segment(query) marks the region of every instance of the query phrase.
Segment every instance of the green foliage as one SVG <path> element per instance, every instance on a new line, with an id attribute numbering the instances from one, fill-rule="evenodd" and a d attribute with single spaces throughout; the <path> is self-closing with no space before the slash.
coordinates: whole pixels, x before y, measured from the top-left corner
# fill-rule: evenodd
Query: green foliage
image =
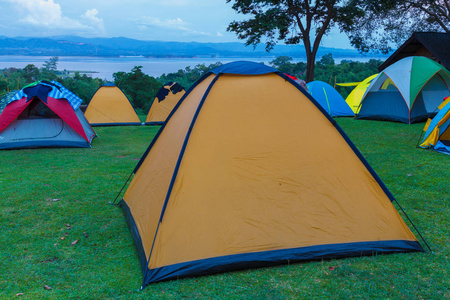
<path id="1" fill-rule="evenodd" d="M 128 97 L 132 103 L 135 109 L 140 109 L 144 111 L 148 111 L 151 105 L 152 101 L 160 87 L 161 87 L 161 83 L 156 80 L 155 78 L 143 73 L 142 70 L 142 66 L 135 66 L 129 73 L 123 72 L 118 72 L 113 74 L 114 80 L 115 85 L 121 88 L 122 90 Z"/>
<path id="2" fill-rule="evenodd" d="M 57 64 L 59 60 L 59 57 L 55 56 L 57 57 L 52 57 L 47 61 L 45 61 L 43 65 L 43 69 L 48 71 L 55 72 L 57 71 Z"/>
<path id="3" fill-rule="evenodd" d="M 1 81 L 5 80 L 7 85 L 6 87 L 6 91 L 2 91 L 5 93 L 9 91 L 19 89 L 27 84 L 27 83 L 24 78 L 23 74 L 23 70 L 21 69 L 10 67 L 12 68 L 6 68 L 2 70 L 2 80 L 0 80 Z"/>
<path id="4" fill-rule="evenodd" d="M 357 120 L 350 118 L 336 118 L 337 122 L 360 150 L 431 245 L 433 253 L 405 253 L 296 263 L 268 268 L 252 269 L 169 281 L 151 285 L 140 291 L 142 273 L 130 231 L 120 208 L 109 204 L 114 199 L 159 128 L 148 126 L 98 127 L 94 129 L 98 135 L 91 149 L 40 149 L 0 151 L 0 194 L 2 201 L 0 212 L 0 271 L 0 299 L 240 299 L 450 299 L 450 207 L 448 203 L 450 194 L 448 156 L 414 147 L 424 125 Z M 50 286 L 52 290 L 45 290 L 44 285 Z"/>
<path id="5" fill-rule="evenodd" d="M 197 64 L 194 68 L 188 67 L 181 69 L 174 73 L 165 74 L 165 73 L 161 75 L 157 80 L 163 84 L 170 82 L 176 82 L 181 85 L 187 90 L 199 79 L 205 74 L 211 70 L 223 64 L 222 63 L 217 62 L 208 66 L 204 64 Z"/>
<path id="6" fill-rule="evenodd" d="M 341 87 L 334 84 L 336 83 L 355 82 L 359 82 L 374 74 L 378 73 L 378 68 L 384 61 L 372 59 L 367 62 L 359 62 L 344 60 L 339 64 L 335 64 L 334 60 L 331 54 L 327 54 L 321 58 L 316 65 L 316 80 L 323 81 L 334 87 L 345 99 L 354 87 Z"/>
<path id="7" fill-rule="evenodd" d="M 23 76 L 26 82 L 34 82 L 40 80 L 41 74 L 40 75 L 40 71 L 35 65 L 31 64 L 28 64 L 23 70 Z"/>
<path id="8" fill-rule="evenodd" d="M 83 100 L 83 104 L 87 104 L 93 96 L 98 89 L 105 83 L 102 79 L 96 78 L 91 78 L 85 74 L 81 75 L 77 71 L 73 77 L 59 78 L 56 80 L 68 89 L 78 96 Z"/>
<path id="9" fill-rule="evenodd" d="M 57 65 L 59 58 L 60 57 L 53 57 L 46 61 L 44 62 L 43 67 L 41 70 L 41 79 L 51 81 L 51 80 L 55 80 L 58 78 L 57 71 Z"/>
<path id="10" fill-rule="evenodd" d="M 306 63 L 302 62 L 295 63 L 291 63 L 292 59 L 292 57 L 284 56 L 280 56 L 278 57 L 272 61 L 270 61 L 271 66 L 281 71 L 281 72 L 289 74 L 297 77 L 298 78 L 304 79 L 306 72 Z"/>
<path id="11" fill-rule="evenodd" d="M 3 94 L 7 93 L 8 87 L 8 83 L 6 77 L 2 75 L 0 75 L 0 95 L 5 95 Z"/>
<path id="12" fill-rule="evenodd" d="M 354 87 L 341 87 L 334 84 L 336 83 L 355 82 L 359 82 L 372 75 L 378 73 L 378 68 L 384 61 L 372 59 L 367 62 L 359 62 L 347 60 L 343 60 L 338 64 L 335 63 L 332 53 L 325 55 L 316 63 L 315 72 L 315 80 L 326 82 L 335 88 L 345 99 Z M 300 79 L 305 79 L 306 64 L 303 62 L 293 63 L 291 57 L 281 56 L 270 62 L 271 66 L 283 72 L 295 76 Z"/>

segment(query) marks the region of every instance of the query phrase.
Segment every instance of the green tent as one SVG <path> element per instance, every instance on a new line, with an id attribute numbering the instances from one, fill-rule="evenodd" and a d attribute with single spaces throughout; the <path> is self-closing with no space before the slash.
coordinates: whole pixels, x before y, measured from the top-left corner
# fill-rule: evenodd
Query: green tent
<path id="1" fill-rule="evenodd" d="M 356 118 L 361 119 L 369 119 L 398 121 L 406 123 L 410 123 L 424 121 L 429 117 L 436 113 L 436 108 L 442 103 L 444 98 L 450 95 L 450 72 L 441 65 L 434 61 L 425 57 L 416 56 L 412 57 L 407 57 L 384 69 L 371 83 L 367 89 L 361 102 L 360 110 Z"/>

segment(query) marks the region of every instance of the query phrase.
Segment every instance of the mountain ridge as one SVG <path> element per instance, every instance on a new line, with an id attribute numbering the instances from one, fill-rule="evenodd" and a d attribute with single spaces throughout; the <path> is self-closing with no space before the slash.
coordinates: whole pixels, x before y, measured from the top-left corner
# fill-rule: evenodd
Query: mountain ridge
<path id="1" fill-rule="evenodd" d="M 74 36 L 30 37 L 14 37 L 0 36 L 0 55 L 25 55 L 48 56 L 135 56 L 158 57 L 196 57 L 200 56 L 209 57 L 264 57 L 287 56 L 295 58 L 305 58 L 306 56 L 303 45 L 277 45 L 269 52 L 265 51 L 265 45 L 261 44 L 255 47 L 251 46 L 247 46 L 243 43 L 235 42 L 213 43 L 187 42 L 161 41 L 150 41 L 138 40 L 124 37 L 102 38 L 89 38 Z M 317 58 L 332 52 L 334 58 L 345 57 L 365 57 L 357 51 L 352 49 L 345 49 L 321 47 L 317 54 Z M 372 55 L 369 57 L 376 57 L 376 55 Z"/>

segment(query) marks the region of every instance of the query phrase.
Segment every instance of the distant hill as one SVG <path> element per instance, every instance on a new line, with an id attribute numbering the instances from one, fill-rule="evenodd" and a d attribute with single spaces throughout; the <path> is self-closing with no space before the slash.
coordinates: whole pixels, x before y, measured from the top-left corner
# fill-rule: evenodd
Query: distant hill
<path id="1" fill-rule="evenodd" d="M 62 36 L 42 38 L 16 37 L 12 38 L 10 37 L 0 36 L 0 55 L 26 55 L 49 56 L 136 56 L 159 57 L 265 57 L 288 56 L 296 58 L 305 58 L 306 56 L 302 45 L 278 45 L 269 53 L 265 51 L 264 45 L 258 45 L 255 49 L 251 46 L 246 47 L 245 44 L 236 42 L 232 43 L 208 43 L 186 42 L 143 41 L 123 37 L 107 38 L 87 38 L 72 36 Z M 325 54 L 332 53 L 334 58 L 345 57 L 359 57 L 363 56 L 355 50 L 331 48 L 324 47 L 319 49 L 317 56 L 319 58 Z"/>

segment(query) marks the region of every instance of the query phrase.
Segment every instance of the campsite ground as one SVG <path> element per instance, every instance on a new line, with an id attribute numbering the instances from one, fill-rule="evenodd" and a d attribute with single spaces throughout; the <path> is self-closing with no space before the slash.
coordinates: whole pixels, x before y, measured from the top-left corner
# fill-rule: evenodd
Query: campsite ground
<path id="1" fill-rule="evenodd" d="M 385 255 L 310 262 L 184 279 L 154 284 L 139 292 L 142 274 L 130 233 L 120 208 L 109 204 L 115 197 L 157 131 L 157 126 L 104 127 L 95 129 L 99 137 L 94 140 L 92 149 L 45 149 L 0 151 L 0 196 L 2 201 L 0 212 L 0 298 L 47 299 L 146 299 L 150 298 L 271 299 L 311 298 L 346 299 L 437 299 L 450 298 L 450 156 L 414 147 L 424 124 L 407 125 L 398 123 L 354 120 L 349 117 L 336 120 L 357 146 L 417 226 L 432 248 L 434 252 Z"/>

